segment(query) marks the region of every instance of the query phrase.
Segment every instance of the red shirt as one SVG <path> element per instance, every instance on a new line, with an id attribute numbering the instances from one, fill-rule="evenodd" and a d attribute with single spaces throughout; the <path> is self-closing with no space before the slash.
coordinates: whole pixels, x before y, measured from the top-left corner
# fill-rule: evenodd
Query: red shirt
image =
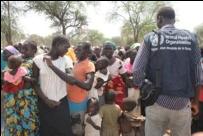
<path id="1" fill-rule="evenodd" d="M 15 85 L 11 83 L 7 82 L 3 85 L 3 91 L 4 91 L 8 93 L 15 93 L 23 89 L 24 85 L 24 81 L 22 81 L 17 85 Z"/>
<path id="2" fill-rule="evenodd" d="M 203 102 L 203 86 L 200 87 L 199 100 L 201 102 Z"/>

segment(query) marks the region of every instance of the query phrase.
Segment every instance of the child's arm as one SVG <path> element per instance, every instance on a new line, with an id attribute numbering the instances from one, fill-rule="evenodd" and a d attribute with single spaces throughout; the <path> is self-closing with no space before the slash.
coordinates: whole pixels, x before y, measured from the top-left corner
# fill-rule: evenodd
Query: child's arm
<path id="1" fill-rule="evenodd" d="M 101 127 L 96 125 L 92 120 L 90 116 L 89 115 L 86 121 L 88 123 L 92 125 L 96 130 L 100 130 L 101 128 Z"/>
<path id="2" fill-rule="evenodd" d="M 99 78 L 97 78 L 97 84 L 95 86 L 96 89 L 98 89 L 102 87 L 104 83 L 105 83 L 103 79 Z"/>
<path id="3" fill-rule="evenodd" d="M 26 83 L 27 82 L 34 83 L 35 80 L 33 80 L 35 79 L 29 76 L 24 76 L 23 79 Z"/>
<path id="4" fill-rule="evenodd" d="M 33 78 L 29 76 L 23 76 L 23 79 L 25 82 L 24 88 L 26 89 L 31 88 L 33 83 L 35 82 L 34 78 Z"/>

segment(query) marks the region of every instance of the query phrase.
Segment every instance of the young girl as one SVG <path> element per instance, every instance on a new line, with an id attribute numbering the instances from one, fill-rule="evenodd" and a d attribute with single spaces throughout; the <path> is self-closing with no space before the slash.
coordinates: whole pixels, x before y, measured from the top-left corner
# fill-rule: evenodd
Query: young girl
<path id="1" fill-rule="evenodd" d="M 103 105 L 104 104 L 103 91 L 103 87 L 110 77 L 109 72 L 107 69 L 108 63 L 109 65 L 109 60 L 105 57 L 102 56 L 102 57 L 98 59 L 95 65 L 96 71 L 94 80 L 92 88 L 89 92 L 89 98 L 94 97 L 99 100 L 100 105 Z"/>
<path id="2" fill-rule="evenodd" d="M 115 98 L 116 96 L 114 91 L 108 90 L 109 91 L 105 92 L 105 100 L 106 104 L 102 106 L 100 110 L 100 114 L 102 118 L 102 128 L 101 135 L 104 136 L 119 136 L 119 128 L 118 119 L 121 115 L 122 114 L 122 110 L 120 109 L 119 105 L 115 104 Z"/>
<path id="3" fill-rule="evenodd" d="M 85 122 L 84 120 L 85 126 L 85 136 L 100 136 L 101 123 L 102 121 L 101 116 L 99 114 L 99 103 L 97 99 L 95 98 L 90 98 L 87 103 L 87 113 L 85 115 Z"/>
<path id="4" fill-rule="evenodd" d="M 4 79 L 3 90 L 8 93 L 17 93 L 17 92 L 25 87 L 25 81 L 22 79 L 26 79 L 29 80 L 28 77 L 25 77 L 28 73 L 26 69 L 25 68 L 20 66 L 22 63 L 22 58 L 19 56 L 13 55 L 8 58 L 8 65 L 9 69 L 4 73 Z"/>

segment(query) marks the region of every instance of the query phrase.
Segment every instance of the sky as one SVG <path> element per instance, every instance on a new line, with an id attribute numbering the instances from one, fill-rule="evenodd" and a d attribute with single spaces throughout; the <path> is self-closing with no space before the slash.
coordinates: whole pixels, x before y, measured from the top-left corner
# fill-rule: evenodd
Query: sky
<path id="1" fill-rule="evenodd" d="M 122 22 L 109 22 L 106 17 L 113 7 L 112 3 L 107 1 L 102 1 L 98 7 L 89 6 L 87 7 L 88 27 L 90 29 L 95 29 L 101 32 L 106 38 L 110 38 L 116 36 L 120 36 L 120 32 L 122 24 Z M 190 1 L 172 1 L 171 4 L 175 10 L 176 14 L 176 18 L 178 18 L 178 20 L 175 25 L 177 27 L 182 29 L 186 29 L 194 32 L 194 28 L 203 23 L 203 1 L 196 1 L 198 2 Z M 50 35 L 56 31 L 56 29 L 50 27 L 52 22 L 48 19 L 47 19 L 45 15 L 36 13 L 32 11 L 30 11 L 19 17 L 18 23 L 20 27 L 25 34 L 36 34 L 41 36 L 45 36 Z"/>

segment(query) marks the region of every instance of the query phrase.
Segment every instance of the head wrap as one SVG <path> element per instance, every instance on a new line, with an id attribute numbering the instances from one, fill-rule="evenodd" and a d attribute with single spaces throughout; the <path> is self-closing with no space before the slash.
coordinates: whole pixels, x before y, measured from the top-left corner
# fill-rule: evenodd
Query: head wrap
<path id="1" fill-rule="evenodd" d="M 113 50 L 116 50 L 116 44 L 114 42 L 110 41 L 106 41 L 104 44 L 103 48 L 104 46 L 104 48 L 109 47 L 113 48 Z"/>
<path id="2" fill-rule="evenodd" d="M 140 46 L 140 43 L 135 43 L 129 47 L 131 48 L 129 49 L 134 49 Z"/>
<path id="3" fill-rule="evenodd" d="M 19 55 L 20 53 L 16 48 L 11 45 L 10 45 L 6 47 L 5 46 L 5 50 L 6 50 L 13 54 L 14 55 Z"/>

